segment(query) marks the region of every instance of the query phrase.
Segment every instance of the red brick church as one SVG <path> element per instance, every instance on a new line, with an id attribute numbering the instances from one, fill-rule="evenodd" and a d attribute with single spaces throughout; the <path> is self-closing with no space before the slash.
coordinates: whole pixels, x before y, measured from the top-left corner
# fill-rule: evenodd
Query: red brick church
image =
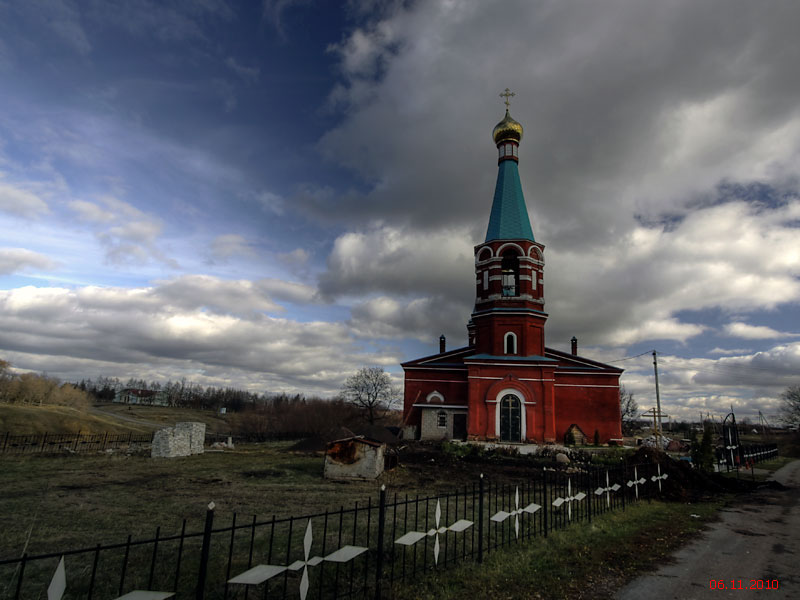
<path id="1" fill-rule="evenodd" d="M 621 437 L 619 380 L 622 370 L 578 355 L 576 338 L 572 338 L 571 354 L 545 347 L 545 322 L 543 283 L 544 247 L 534 239 L 519 177 L 518 151 L 524 128 L 510 116 L 507 107 L 504 119 L 494 128 L 493 137 L 499 151 L 497 179 L 485 242 L 475 246 L 476 296 L 474 309 L 468 324 L 468 346 L 447 351 L 442 336 L 439 353 L 405 363 L 404 418 L 406 425 L 415 426 L 418 439 L 462 439 L 513 442 L 563 442 L 568 430 L 592 443 L 596 431 L 601 444 Z"/>

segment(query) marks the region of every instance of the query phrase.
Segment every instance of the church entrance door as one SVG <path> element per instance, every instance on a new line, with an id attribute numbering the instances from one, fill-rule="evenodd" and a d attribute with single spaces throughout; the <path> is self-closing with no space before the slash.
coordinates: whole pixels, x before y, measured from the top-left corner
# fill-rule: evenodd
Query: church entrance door
<path id="1" fill-rule="evenodd" d="M 515 395 L 507 394 L 501 399 L 500 412 L 500 435 L 501 441 L 517 442 L 521 441 L 521 406 L 520 401 Z"/>
<path id="2" fill-rule="evenodd" d="M 467 413 L 457 413 L 453 415 L 453 439 L 465 441 L 467 438 Z"/>

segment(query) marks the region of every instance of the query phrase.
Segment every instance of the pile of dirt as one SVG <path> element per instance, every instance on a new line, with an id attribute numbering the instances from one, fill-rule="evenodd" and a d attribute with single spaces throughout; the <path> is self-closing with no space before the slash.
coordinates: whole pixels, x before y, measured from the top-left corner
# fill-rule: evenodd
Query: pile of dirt
<path id="1" fill-rule="evenodd" d="M 310 453 L 325 452 L 328 443 L 322 438 L 318 436 L 303 438 L 288 448 L 289 451 L 296 452 Z"/>
<path id="2" fill-rule="evenodd" d="M 628 464 L 645 464 L 660 465 L 662 474 L 666 473 L 668 477 L 662 484 L 662 498 L 674 501 L 696 501 L 706 497 L 724 493 L 740 493 L 752 491 L 761 487 L 770 486 L 774 487 L 773 482 L 755 482 L 748 478 L 744 471 L 740 478 L 727 477 L 717 473 L 710 473 L 694 469 L 689 462 L 675 459 L 663 452 L 651 447 L 640 447 L 628 460 Z"/>
<path id="3" fill-rule="evenodd" d="M 426 485 L 435 485 L 440 482 L 463 484 L 474 483 L 481 472 L 494 483 L 511 483 L 530 478 L 538 478 L 543 469 L 552 470 L 578 471 L 592 467 L 587 463 L 574 461 L 568 465 L 559 464 L 551 457 L 520 456 L 508 451 L 486 451 L 477 446 L 465 446 L 445 451 L 440 443 L 415 442 L 399 446 L 397 450 L 398 461 L 405 478 Z M 766 486 L 774 487 L 775 483 L 753 482 L 744 471 L 739 479 L 693 469 L 688 461 L 676 460 L 664 452 L 651 447 L 641 447 L 626 460 L 631 469 L 630 477 L 633 478 L 632 465 L 660 465 L 661 473 L 668 476 L 662 483 L 661 498 L 672 501 L 693 502 L 723 493 L 744 493 Z"/>
<path id="4" fill-rule="evenodd" d="M 364 424 L 348 428 L 346 427 L 335 427 L 318 435 L 308 437 L 300 440 L 289 448 L 290 451 L 311 453 L 324 452 L 330 442 L 357 436 L 363 436 L 372 440 L 384 443 L 391 447 L 398 443 L 397 435 L 389 428 L 384 426 Z"/>

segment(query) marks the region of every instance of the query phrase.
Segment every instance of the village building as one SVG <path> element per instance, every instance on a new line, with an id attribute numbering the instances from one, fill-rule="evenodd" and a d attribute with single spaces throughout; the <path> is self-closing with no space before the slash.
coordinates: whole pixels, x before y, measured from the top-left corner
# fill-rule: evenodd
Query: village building
<path id="1" fill-rule="evenodd" d="M 158 391 L 135 388 L 125 388 L 115 392 L 115 396 L 112 402 L 119 403 L 155 406 L 169 406 L 168 396 L 166 391 Z"/>
<path id="2" fill-rule="evenodd" d="M 458 439 L 540 443 L 563 442 L 568 430 L 581 431 L 587 439 L 607 443 L 622 438 L 619 397 L 620 369 L 578 355 L 577 339 L 573 336 L 570 354 L 545 347 L 544 276 L 544 246 L 534 239 L 518 171 L 519 148 L 524 128 L 509 115 L 506 89 L 506 114 L 493 130 L 493 139 L 499 151 L 497 180 L 485 240 L 474 248 L 476 293 L 474 309 L 467 325 L 469 346 L 446 351 L 444 336 L 440 337 L 440 353 L 404 363 L 404 421 L 419 439 Z"/>

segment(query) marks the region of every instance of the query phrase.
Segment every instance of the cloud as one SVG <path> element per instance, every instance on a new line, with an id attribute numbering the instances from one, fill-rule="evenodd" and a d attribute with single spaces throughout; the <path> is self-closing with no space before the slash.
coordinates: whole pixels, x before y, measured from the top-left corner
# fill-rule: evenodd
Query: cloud
<path id="1" fill-rule="evenodd" d="M 296 249 L 286 253 L 277 254 L 279 259 L 293 269 L 303 269 L 308 263 L 311 256 L 307 250 L 303 248 L 296 248 Z"/>
<path id="2" fill-rule="evenodd" d="M 224 234 L 216 237 L 212 240 L 211 247 L 212 255 L 216 258 L 225 259 L 237 256 L 251 257 L 256 255 L 251 245 L 242 235 L 236 234 Z"/>
<path id="3" fill-rule="evenodd" d="M 683 357 L 667 353 L 658 355 L 658 364 L 662 409 L 676 420 L 697 420 L 700 412 L 710 412 L 718 418 L 734 409 L 738 420 L 746 416 L 752 420 L 757 418 L 759 410 L 770 419 L 775 419 L 780 411 L 779 394 L 796 379 L 795 374 L 800 366 L 800 342 L 772 346 L 764 352 L 742 352 L 735 356 L 725 356 L 715 359 Z M 616 363 L 626 369 L 622 381 L 629 391 L 633 391 L 643 411 L 654 404 L 655 389 L 652 357 L 647 354 L 634 360 Z"/>
<path id="4" fill-rule="evenodd" d="M 391 339 L 400 340 L 410 338 L 429 343 L 438 339 L 440 334 L 445 334 L 451 345 L 462 345 L 466 338 L 466 319 L 468 315 L 464 305 L 454 303 L 443 297 L 430 297 L 399 300 L 391 297 L 381 296 L 357 304 L 352 307 L 350 325 L 356 334 L 366 339 Z M 460 315 L 463 320 L 459 323 L 452 315 Z"/>
<path id="5" fill-rule="evenodd" d="M 164 44 L 195 40 L 204 40 L 208 37 L 205 31 L 207 23 L 215 20 L 230 21 L 235 13 L 224 1 L 208 0 L 201 2 L 190 0 L 182 0 L 167 4 L 154 0 L 140 0 L 133 2 L 122 0 L 101 0 L 92 3 L 87 18 L 97 25 L 122 29 L 131 34 L 149 39 L 155 39 Z"/>
<path id="6" fill-rule="evenodd" d="M 732 337 L 737 337 L 747 339 L 773 339 L 789 337 L 800 337 L 800 334 L 784 332 L 782 332 L 766 326 L 755 326 L 740 322 L 733 322 L 725 325 L 724 330 L 725 334 Z"/>
<path id="7" fill-rule="evenodd" d="M 682 343 L 708 330 L 704 324 L 683 321 L 675 315 L 683 311 L 718 308 L 728 311 L 749 311 L 774 308 L 800 297 L 800 255 L 796 245 L 797 230 L 792 223 L 800 210 L 800 201 L 793 199 L 772 210 L 736 200 L 697 209 L 669 228 L 637 224 L 629 234 L 611 239 L 592 254 L 566 248 L 545 251 L 544 291 L 549 318 L 547 332 L 550 341 L 567 340 L 575 334 L 586 344 L 625 346 L 646 340 L 674 340 Z M 450 228 L 432 232 L 386 225 L 361 232 L 348 232 L 336 239 L 328 260 L 327 269 L 320 277 L 320 291 L 327 297 L 392 294 L 417 301 L 416 310 L 427 314 L 416 317 L 428 332 L 437 329 L 462 333 L 474 300 L 474 266 L 470 230 Z M 394 315 L 386 322 L 380 321 L 384 311 L 367 310 L 369 304 L 358 308 L 359 327 L 366 330 L 365 318 L 391 326 L 398 317 Z M 415 336 L 423 335 L 423 329 L 411 328 Z M 449 307 L 448 311 L 437 310 L 442 305 Z"/>
<path id="8" fill-rule="evenodd" d="M 35 193 L 12 184 L 6 183 L 0 179 L 0 210 L 15 215 L 26 217 L 38 217 L 49 213 L 50 211 L 47 203 Z"/>
<path id="9" fill-rule="evenodd" d="M 259 67 L 249 67 L 242 65 L 232 57 L 228 57 L 225 61 L 226 66 L 246 83 L 252 84 L 257 82 L 260 75 L 260 71 Z"/>
<path id="10" fill-rule="evenodd" d="M 345 324 L 320 321 L 301 322 L 264 314 L 276 306 L 265 293 L 294 298 L 303 294 L 297 283 L 226 281 L 204 276 L 188 276 L 138 289 L 86 287 L 76 289 L 24 287 L 0 292 L 0 344 L 4 357 L 20 368 L 42 370 L 73 381 L 86 376 L 132 374 L 153 380 L 184 377 L 205 385 L 235 385 L 258 391 L 293 391 L 305 393 L 335 394 L 346 377 L 365 364 L 397 364 L 400 356 L 386 352 L 364 352 Z"/>
<path id="11" fill-rule="evenodd" d="M 308 0 L 262 0 L 262 21 L 271 25 L 281 38 L 285 40 L 287 36 L 285 17 L 287 11 L 303 6 L 308 4 Z"/>
<path id="12" fill-rule="evenodd" d="M 0 275 L 6 275 L 21 271 L 30 269 L 39 270 L 46 270 L 54 268 L 56 263 L 48 257 L 36 252 L 21 248 L 4 248 L 0 247 Z"/>
<path id="13" fill-rule="evenodd" d="M 266 190 L 263 190 L 256 195 L 257 202 L 263 207 L 263 209 L 278 216 L 284 215 L 285 210 L 285 200 L 279 195 Z"/>
<path id="14" fill-rule="evenodd" d="M 26 25 L 25 30 L 45 30 L 32 35 L 59 40 L 61 48 L 65 47 L 82 56 L 88 55 L 92 49 L 83 21 L 80 9 L 70 2 L 59 0 L 46 1 L 38 0 L 26 1 L 19 2 L 12 2 L 9 9 L 16 14 Z"/>
<path id="15" fill-rule="evenodd" d="M 110 222 L 116 219 L 115 213 L 102 208 L 96 204 L 85 201 L 76 200 L 69 203 L 68 206 L 77 213 L 79 218 L 83 220 L 95 223 L 105 223 Z"/>
<path id="16" fill-rule="evenodd" d="M 711 354 L 730 355 L 729 356 L 747 354 L 753 351 L 749 349 L 740 349 L 742 348 L 734 349 L 727 349 L 716 347 L 711 350 L 707 353 Z"/>
<path id="17" fill-rule="evenodd" d="M 458 297 L 467 302 L 474 300 L 474 280 L 472 250 L 469 245 L 469 235 L 467 229 L 444 229 L 434 234 L 384 224 L 362 232 L 349 232 L 338 237 L 328 258 L 326 271 L 321 275 L 319 285 L 321 293 L 333 297 L 341 295 L 366 295 L 372 292 L 390 292 L 404 294 L 422 293 Z"/>
<path id="18" fill-rule="evenodd" d="M 702 8 L 691 2 L 671 2 L 655 11 L 645 10 L 635 2 L 619 1 L 611 5 L 592 3 L 553 5 L 507 2 L 500 11 L 494 3 L 455 2 L 400 5 L 378 11 L 334 46 L 342 76 L 334 93 L 344 120 L 320 139 L 319 150 L 333 163 L 350 168 L 370 186 L 362 202 L 340 202 L 334 216 L 356 229 L 378 219 L 424 230 L 471 225 L 485 216 L 493 185 L 494 148 L 488 134 L 503 112 L 497 93 L 510 83 L 517 95 L 510 111 L 525 127 L 520 166 L 526 194 L 533 211 L 534 228 L 548 245 L 590 253 L 613 237 L 628 234 L 634 226 L 631 215 L 655 219 L 674 213 L 684 216 L 687 206 L 725 180 L 792 185 L 800 121 L 794 100 L 800 91 L 787 50 L 800 45 L 784 20 L 795 10 L 782 6 L 766 12 L 740 4 L 722 28 L 713 3 Z"/>
<path id="19" fill-rule="evenodd" d="M 78 214 L 79 218 L 96 226 L 95 236 L 105 249 L 106 259 L 113 264 L 144 263 L 155 260 L 173 267 L 177 266 L 177 262 L 166 256 L 158 247 L 157 242 L 165 226 L 160 218 L 150 215 L 130 204 L 112 196 L 103 196 L 98 203 L 83 201 L 72 201 L 68 203 L 69 208 Z"/>

